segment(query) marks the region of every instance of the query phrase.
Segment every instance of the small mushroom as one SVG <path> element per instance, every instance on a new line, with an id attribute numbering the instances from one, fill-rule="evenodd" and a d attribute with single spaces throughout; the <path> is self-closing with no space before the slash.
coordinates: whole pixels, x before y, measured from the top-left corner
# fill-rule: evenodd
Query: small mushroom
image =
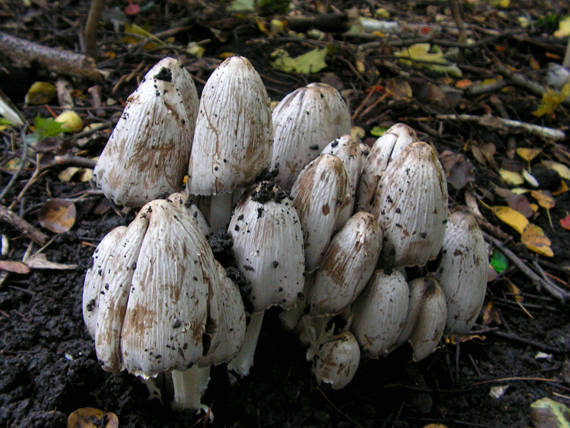
<path id="1" fill-rule="evenodd" d="M 381 259 L 384 266 L 398 267 L 409 266 L 423 266 L 430 260 L 436 258 L 441 248 L 448 215 L 448 196 L 445 174 L 435 151 L 428 143 L 416 142 L 406 146 L 396 160 L 391 162 L 378 183 L 371 212 L 376 215 L 384 234 L 384 240 Z"/>
<path id="2" fill-rule="evenodd" d="M 358 190 L 357 201 L 357 209 L 370 212 L 377 186 L 380 179 L 384 173 L 390 162 L 397 158 L 403 149 L 417 139 L 415 131 L 410 127 L 402 123 L 397 123 L 391 127 L 380 137 L 376 140 L 363 163 Z"/>
<path id="3" fill-rule="evenodd" d="M 351 121 L 349 110 L 340 93 L 332 86 L 322 83 L 312 83 L 287 95 L 275 108 L 272 114 L 274 138 L 274 144 L 271 165 L 271 169 L 278 169 L 277 182 L 285 191 L 290 189 L 298 174 L 305 165 L 316 157 L 329 142 L 343 135 L 350 133 Z"/>
<path id="4" fill-rule="evenodd" d="M 352 308 L 353 317 L 352 330 L 356 337 L 364 354 L 371 358 L 378 358 L 389 353 L 393 348 L 404 327 L 408 311 L 409 297 L 408 285 L 402 273 L 397 270 L 387 273 L 382 270 L 377 270 L 373 275 L 367 287 L 355 302 Z"/>
<path id="5" fill-rule="evenodd" d="M 316 363 L 314 369 L 314 373 L 316 378 L 319 383 L 328 384 L 334 390 L 339 390 L 348 385 L 356 373 L 360 360 L 360 348 L 357 341 L 352 333 L 347 331 L 333 338 L 321 346 L 316 356 Z"/>
<path id="6" fill-rule="evenodd" d="M 195 86 L 189 74 L 178 61 L 172 58 L 164 58 L 148 71 L 138 88 L 129 97 L 125 108 L 106 145 L 97 162 L 94 172 L 95 181 L 107 197 L 117 204 L 138 207 L 162 195 L 181 190 L 190 155 L 198 106 L 198 98 Z"/>
<path id="7" fill-rule="evenodd" d="M 207 81 L 202 92 L 188 172 L 187 189 L 190 194 L 212 196 L 209 218 L 213 231 L 226 226 L 231 215 L 232 192 L 247 186 L 264 170 L 268 169 L 270 164 L 273 139 L 272 134 L 270 102 L 261 78 L 249 61 L 245 57 L 234 56 L 227 59 L 217 67 Z"/>
<path id="8" fill-rule="evenodd" d="M 298 301 L 303 290 L 305 265 L 303 249 L 303 236 L 299 218 L 291 200 L 286 194 L 271 182 L 263 181 L 255 186 L 235 209 L 229 224 L 228 231 L 233 241 L 232 251 L 237 265 L 249 283 L 246 295 L 253 309 L 247 334 L 246 343 L 236 358 L 230 364 L 229 368 L 242 376 L 247 375 L 253 363 L 254 354 L 263 317 L 264 310 L 275 305 L 288 309 Z"/>
<path id="9" fill-rule="evenodd" d="M 472 215 L 458 211 L 450 215 L 443 241 L 442 256 L 438 271 L 441 286 L 446 297 L 448 310 L 447 321 L 447 330 L 454 334 L 464 334 L 468 333 L 480 312 L 485 297 L 487 280 L 488 260 L 488 253 L 487 246 L 475 219 Z"/>

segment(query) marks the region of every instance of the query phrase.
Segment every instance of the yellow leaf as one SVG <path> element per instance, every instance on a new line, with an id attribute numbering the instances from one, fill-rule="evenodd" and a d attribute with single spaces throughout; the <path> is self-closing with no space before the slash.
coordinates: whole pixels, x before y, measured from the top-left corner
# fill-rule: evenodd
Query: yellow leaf
<path id="1" fill-rule="evenodd" d="M 569 189 L 565 181 L 561 179 L 561 183 L 559 187 L 556 191 L 552 193 L 554 197 L 555 196 L 558 196 L 568 191 Z"/>
<path id="2" fill-rule="evenodd" d="M 529 224 L 528 220 L 523 214 L 516 210 L 508 206 L 497 206 L 495 207 L 490 207 L 494 213 L 500 220 L 514 229 L 521 234 Z"/>
<path id="3" fill-rule="evenodd" d="M 499 169 L 499 173 L 502 178 L 507 184 L 515 186 L 520 185 L 524 183 L 524 179 L 520 173 L 503 169 Z"/>
<path id="4" fill-rule="evenodd" d="M 524 299 L 519 288 L 511 281 L 507 279 L 506 282 L 507 288 L 509 292 L 513 297 L 514 295 L 514 300 L 522 303 Z"/>
<path id="5" fill-rule="evenodd" d="M 569 36 L 570 36 L 570 16 L 566 16 L 565 18 L 560 20 L 559 23 L 559 28 L 558 30 L 554 32 L 554 36 L 558 38 L 563 38 Z"/>
<path id="6" fill-rule="evenodd" d="M 223 52 L 219 54 L 219 57 L 222 59 L 226 59 L 235 55 L 235 53 L 233 52 Z"/>
<path id="7" fill-rule="evenodd" d="M 539 207 L 538 205 L 534 203 L 529 203 L 530 207 L 535 214 L 538 211 Z"/>
<path id="8" fill-rule="evenodd" d="M 436 72 L 445 73 L 457 77 L 462 77 L 462 71 L 454 64 L 448 62 L 440 48 L 436 46 L 431 46 L 430 43 L 417 43 L 395 53 L 396 56 L 400 57 L 402 62 L 418 67 L 424 67 Z M 406 60 L 408 58 L 414 61 Z"/>
<path id="9" fill-rule="evenodd" d="M 537 190 L 533 190 L 532 192 L 531 190 L 531 196 L 537 201 L 540 206 L 544 208 L 549 209 L 553 208 L 555 205 L 555 201 L 553 197 L 546 191 Z"/>
<path id="10" fill-rule="evenodd" d="M 144 40 L 148 38 L 152 38 L 154 42 L 149 42 L 144 45 L 144 49 L 149 50 L 155 49 L 160 45 L 165 45 L 161 40 L 154 36 L 147 30 L 135 24 L 125 24 L 125 34 L 121 40 L 123 43 L 132 44 L 137 44 Z"/>
<path id="11" fill-rule="evenodd" d="M 539 226 L 529 223 L 525 228 L 521 236 L 521 242 L 530 250 L 542 255 L 549 257 L 553 257 L 555 255 L 550 247 L 551 242 L 545 235 L 543 230 Z"/>
<path id="12" fill-rule="evenodd" d="M 67 428 L 118 428 L 119 424 L 118 418 L 113 412 L 105 412 L 96 408 L 80 408 L 69 414 L 67 422 Z"/>
<path id="13" fill-rule="evenodd" d="M 25 96 L 25 103 L 34 105 L 47 104 L 55 98 L 56 93 L 56 89 L 54 85 L 48 82 L 37 81 L 32 84 Z"/>
<path id="14" fill-rule="evenodd" d="M 542 150 L 538 148 L 517 148 L 516 151 L 517 155 L 518 155 L 523 159 L 528 162 L 531 162 L 534 158 L 540 154 Z"/>
<path id="15" fill-rule="evenodd" d="M 67 182 L 71 181 L 72 177 L 81 169 L 78 167 L 72 167 L 74 166 L 63 169 L 58 175 L 59 180 L 63 182 Z"/>
<path id="16" fill-rule="evenodd" d="M 83 122 L 81 118 L 75 111 L 71 110 L 66 110 L 60 114 L 56 117 L 55 121 L 62 124 L 62 130 L 65 132 L 78 132 L 82 130 L 83 126 Z"/>
<path id="17" fill-rule="evenodd" d="M 546 166 L 546 167 L 554 170 L 559 174 L 561 178 L 568 180 L 570 180 L 570 168 L 567 166 L 561 163 L 552 161 L 544 160 L 546 161 L 542 161 L 542 164 Z"/>
<path id="18" fill-rule="evenodd" d="M 538 107 L 532 114 L 538 117 L 542 117 L 546 114 L 552 114 L 557 107 L 570 95 L 570 81 L 562 87 L 561 91 L 556 91 L 549 88 L 543 93 L 541 103 Z"/>
<path id="19" fill-rule="evenodd" d="M 524 194 L 529 192 L 529 190 L 524 188 L 519 187 L 515 187 L 510 190 L 511 192 L 512 193 L 516 195 Z"/>

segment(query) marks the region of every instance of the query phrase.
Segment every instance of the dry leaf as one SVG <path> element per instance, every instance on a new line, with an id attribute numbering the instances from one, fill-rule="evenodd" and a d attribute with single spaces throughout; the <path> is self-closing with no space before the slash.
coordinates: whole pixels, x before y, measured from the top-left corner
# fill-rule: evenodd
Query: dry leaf
<path id="1" fill-rule="evenodd" d="M 26 274 L 30 273 L 30 269 L 25 263 L 18 261 L 0 260 L 0 270 L 8 272 L 22 274 Z"/>
<path id="2" fill-rule="evenodd" d="M 539 226 L 532 224 L 528 224 L 525 228 L 521 235 L 521 242 L 530 250 L 542 255 L 553 258 L 554 254 L 551 248 L 550 249 L 551 242 L 545 235 L 543 230 Z"/>
<path id="3" fill-rule="evenodd" d="M 482 312 L 484 313 L 482 317 L 484 326 L 488 326 L 492 323 L 497 325 L 501 325 L 501 318 L 498 309 L 494 305 L 493 301 L 489 301 L 484 307 Z"/>
<path id="4" fill-rule="evenodd" d="M 513 194 L 506 199 L 510 207 L 522 213 L 525 217 L 530 218 L 534 213 L 527 198 L 523 195 L 517 195 Z"/>
<path id="5" fill-rule="evenodd" d="M 45 228 L 55 233 L 62 233 L 70 230 L 74 224 L 76 216 L 76 209 L 74 204 L 70 201 L 56 198 L 50 200 L 43 205 L 39 212 L 39 223 Z"/>
<path id="6" fill-rule="evenodd" d="M 564 180 L 561 180 L 559 188 L 556 191 L 552 192 L 553 197 L 554 196 L 558 196 L 568 191 L 569 190 L 568 186 Z"/>
<path id="7" fill-rule="evenodd" d="M 515 186 L 520 185 L 524 183 L 524 179 L 520 173 L 500 168 L 499 173 L 502 178 L 507 184 Z"/>
<path id="8" fill-rule="evenodd" d="M 467 183 L 476 181 L 475 180 L 474 172 L 469 163 L 462 154 L 452 152 L 446 149 L 440 156 L 441 162 L 446 172 L 447 177 L 447 181 L 454 189 L 459 190 L 463 188 Z"/>
<path id="9" fill-rule="evenodd" d="M 550 209 L 554 207 L 555 205 L 555 201 L 551 194 L 547 191 L 538 190 L 534 190 L 532 191 L 531 192 L 531 196 L 537 201 L 540 206 L 546 209 Z"/>
<path id="10" fill-rule="evenodd" d="M 484 165 L 486 164 L 486 160 L 481 149 L 480 148 L 476 143 L 471 143 L 470 147 L 472 153 L 475 158 L 479 163 Z"/>
<path id="11" fill-rule="evenodd" d="M 498 206 L 494 207 L 490 207 L 494 213 L 500 220 L 514 229 L 521 234 L 529 224 L 528 219 L 521 213 L 508 206 Z"/>
<path id="12" fill-rule="evenodd" d="M 27 266 L 32 269 L 39 269 L 62 270 L 71 270 L 75 269 L 79 266 L 75 264 L 63 264 L 49 261 L 44 253 L 39 253 L 25 260 Z"/>
<path id="13" fill-rule="evenodd" d="M 511 281 L 506 278 L 505 277 L 507 287 L 509 294 L 513 296 L 515 301 L 522 303 L 524 299 L 521 295 L 521 291 L 519 287 Z"/>
<path id="14" fill-rule="evenodd" d="M 412 89 L 410 85 L 407 80 L 395 78 L 387 80 L 385 87 L 388 94 L 397 100 L 410 100 L 413 94 Z"/>
<path id="15" fill-rule="evenodd" d="M 564 218 L 560 219 L 560 223 L 563 228 L 567 230 L 570 230 L 570 215 L 567 211 L 566 213 L 566 215 Z"/>
<path id="16" fill-rule="evenodd" d="M 522 172 L 522 176 L 526 182 L 532 186 L 533 187 L 539 187 L 539 183 L 536 178 L 525 169 L 523 169 Z"/>
<path id="17" fill-rule="evenodd" d="M 457 81 L 455 86 L 458 88 L 463 89 L 470 87 L 474 83 L 470 80 L 468 79 L 465 79 Z"/>
<path id="18" fill-rule="evenodd" d="M 118 428 L 119 424 L 118 418 L 113 412 L 105 412 L 96 408 L 91 408 L 80 408 L 71 413 L 68 417 L 67 424 L 67 428 Z"/>
<path id="19" fill-rule="evenodd" d="M 479 209 L 476 199 L 471 192 L 467 191 L 465 193 L 465 202 L 472 212 L 473 213 L 480 217 L 484 217 L 483 216 Z"/>
<path id="20" fill-rule="evenodd" d="M 528 162 L 530 162 L 537 156 L 542 152 L 542 150 L 538 148 L 517 148 L 516 151 L 517 155 L 519 156 L 523 159 Z"/>
<path id="21" fill-rule="evenodd" d="M 547 160 L 548 161 L 542 161 L 542 164 L 547 167 L 554 170 L 559 174 L 561 178 L 568 180 L 570 180 L 570 168 L 567 166 L 561 163 Z"/>

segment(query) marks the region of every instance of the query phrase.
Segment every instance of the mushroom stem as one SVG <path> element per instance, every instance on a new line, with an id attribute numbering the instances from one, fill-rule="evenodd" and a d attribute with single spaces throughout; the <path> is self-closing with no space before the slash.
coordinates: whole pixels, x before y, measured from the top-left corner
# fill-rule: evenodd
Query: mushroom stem
<path id="1" fill-rule="evenodd" d="M 210 378 L 210 366 L 202 367 L 195 365 L 186 370 L 172 370 L 171 374 L 174 390 L 174 398 L 171 406 L 176 409 L 207 410 L 207 406 L 201 403 L 201 397 L 207 388 Z"/>
<path id="2" fill-rule="evenodd" d="M 250 321 L 247 326 L 246 331 L 244 344 L 235 358 L 228 363 L 228 369 L 242 377 L 247 376 L 254 362 L 254 357 L 265 311 L 258 311 L 256 312 L 252 312 L 250 316 Z"/>
<path id="3" fill-rule="evenodd" d="M 211 197 L 210 204 L 209 222 L 213 233 L 221 228 L 225 228 L 231 216 L 232 210 L 232 192 L 225 193 L 220 193 Z"/>

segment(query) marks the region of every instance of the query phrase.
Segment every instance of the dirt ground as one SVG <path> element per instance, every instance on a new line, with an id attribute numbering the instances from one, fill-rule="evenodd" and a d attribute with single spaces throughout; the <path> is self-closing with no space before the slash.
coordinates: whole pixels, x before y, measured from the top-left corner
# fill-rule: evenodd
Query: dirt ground
<path id="1" fill-rule="evenodd" d="M 280 327 L 277 308 L 267 312 L 252 373 L 242 380 L 229 379 L 224 366 L 216 367 L 203 402 L 212 407 L 216 427 L 420 427 L 436 422 L 451 427 L 530 427 L 530 403 L 545 396 L 570 405 L 570 312 L 567 304 L 559 301 L 513 266 L 488 285 L 486 303 L 492 303 L 491 320 L 480 317 L 474 329 L 476 334 L 463 341 L 447 341 L 432 355 L 420 363 L 411 362 L 411 349 L 406 345 L 381 360 L 363 360 L 352 383 L 338 392 L 317 384 L 298 338 Z M 42 230 L 55 239 L 42 251 L 51 262 L 78 265 L 72 270 L 33 269 L 27 274 L 10 273 L 0 286 L 0 427 L 63 427 L 69 414 L 80 407 L 93 407 L 117 414 L 120 427 L 186 427 L 207 425 L 203 415 L 172 411 L 166 403 L 148 399 L 147 387 L 128 373 L 104 373 L 96 359 L 93 341 L 84 327 L 81 308 L 83 280 L 95 246 L 115 226 L 128 224 L 136 212 L 109 206 L 89 182 L 63 181 L 57 177 L 64 167 L 50 163 L 57 154 L 97 157 L 122 110 L 121 104 L 92 107 L 87 94 L 92 82 L 72 78 L 78 110 L 87 123 L 104 122 L 106 130 L 80 151 L 71 137 L 56 137 L 42 159 L 47 166 L 16 204 L 14 211 L 39 229 L 38 211 L 49 198 L 73 198 L 78 211 L 73 229 L 58 235 Z M 100 24 L 98 66 L 111 72 L 100 84 L 103 97 L 124 101 L 150 66 L 166 54 L 180 57 L 195 79 L 199 92 L 222 52 L 236 52 L 249 58 L 260 73 L 272 99 L 280 100 L 286 93 L 309 82 L 325 80 L 342 90 L 354 114 L 360 105 L 371 106 L 365 91 L 398 76 L 408 81 L 414 94 L 408 101 L 387 99 L 357 117 L 354 124 L 363 127 L 370 143 L 370 129 L 402 121 L 414 127 L 441 152 L 447 149 L 465 154 L 475 178 L 467 185 L 491 204 L 499 205 L 498 197 L 492 195 L 492 184 L 501 182 L 493 167 L 478 162 L 464 144 L 471 140 L 495 144 L 497 162 L 514 161 L 508 153 L 515 147 L 540 147 L 545 158 L 553 159 L 558 147 L 568 147 L 568 138 L 554 142 L 521 132 L 437 120 L 436 114 L 457 112 L 475 114 L 507 112 L 512 118 L 570 132 L 567 106 L 539 120 L 530 114 L 541 99 L 519 87 L 478 96 L 462 95 L 460 100 L 442 102 L 425 83 L 438 83 L 442 77 L 421 69 L 397 65 L 390 45 L 382 45 L 360 57 L 353 48 L 371 40 L 349 38 L 325 27 L 325 42 L 337 46 L 324 71 L 308 76 L 278 71 L 269 66 L 269 52 L 285 45 L 292 55 L 321 45 L 307 40 L 297 44 L 284 35 L 267 38 L 252 19 L 230 17 L 191 1 L 158 4 L 128 20 L 150 26 L 153 33 L 184 26 L 165 47 L 153 51 L 124 43 L 109 21 Z M 565 15 L 564 2 L 527 2 L 501 12 L 483 2 L 465 2 L 464 21 L 480 40 L 501 29 L 499 37 L 477 50 L 465 50 L 464 78 L 475 81 L 498 75 L 489 58 L 497 58 L 538 80 L 553 56 L 563 54 L 562 42 L 552 44 L 549 29 L 537 25 L 520 33 L 516 17 L 523 15 L 538 23 L 540 17 Z M 88 12 L 88 1 L 62 0 L 56 5 L 34 0 L 27 6 L 19 2 L 1 2 L 0 31 L 46 45 L 78 51 L 77 36 Z M 545 214 L 532 220 L 546 231 L 552 242 L 553 258 L 539 257 L 517 242 L 514 232 L 485 210 L 486 231 L 516 253 L 529 267 L 536 260 L 569 291 L 570 233 L 559 225 L 570 209 L 570 191 L 556 196 L 556 206 L 549 211 L 556 231 L 552 232 Z M 36 115 L 50 116 L 44 106 L 24 106 L 24 95 L 33 81 L 58 78 L 40 66 L 20 67 L 0 55 L 0 87 L 31 121 Z M 356 6 L 363 9 L 388 8 L 392 19 L 435 27 L 439 13 L 452 23 L 447 2 L 404 2 L 400 9 L 383 2 L 334 2 L 318 6 L 337 14 Z M 6 222 L 0 222 L 0 233 L 10 241 L 10 250 L 1 260 L 22 260 L 31 240 Z M 20 133 L 2 130 L 0 165 L 20 155 L 14 144 Z M 10 206 L 32 177 L 34 165 L 30 163 L 0 202 Z M 210 39 L 204 58 L 198 59 L 183 50 L 189 41 Z M 292 3 L 307 16 L 319 13 L 317 2 Z M 464 189 L 450 189 L 450 206 L 464 205 Z M 12 172 L 0 168 L 0 191 L 8 184 Z M 441 29 L 433 38 L 457 41 L 456 35 Z M 114 0 L 107 5 L 123 8 L 129 3 Z M 364 63 L 366 71 L 357 71 L 357 60 Z M 537 70 L 529 66 L 531 56 L 538 64 Z M 56 100 L 50 108 L 60 113 Z M 496 398 L 497 387 L 505 387 Z"/>

